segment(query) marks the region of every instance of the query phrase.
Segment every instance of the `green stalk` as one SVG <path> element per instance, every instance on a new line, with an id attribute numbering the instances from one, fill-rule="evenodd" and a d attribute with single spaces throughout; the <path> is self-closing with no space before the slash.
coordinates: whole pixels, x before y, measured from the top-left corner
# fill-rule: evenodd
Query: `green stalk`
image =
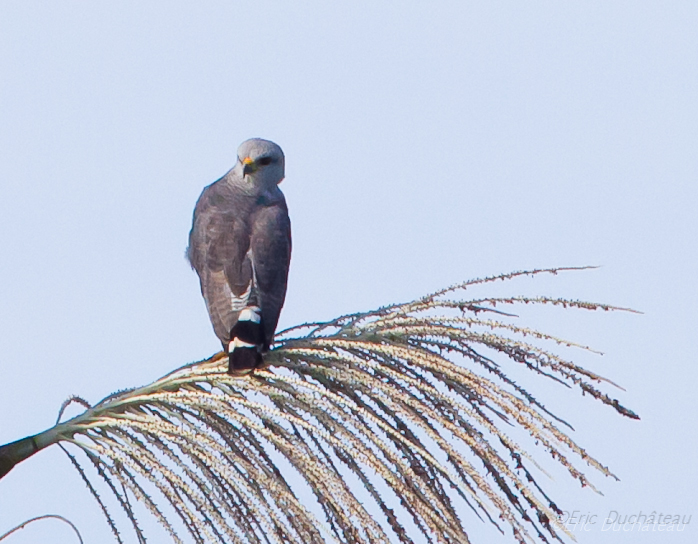
<path id="1" fill-rule="evenodd" d="M 0 479 L 5 476 L 8 472 L 18 464 L 45 448 L 61 440 L 63 437 L 59 431 L 64 430 L 64 425 L 58 425 L 39 434 L 26 437 L 22 439 L 0 446 Z"/>
<path id="2" fill-rule="evenodd" d="M 30 436 L 20 440 L 4 445 L 0 447 L 0 478 L 4 477 L 15 465 L 26 459 L 41 450 L 36 441 L 36 436 Z"/>
<path id="3" fill-rule="evenodd" d="M 106 411 L 111 415 L 117 414 L 122 412 L 132 405 L 137 405 L 148 400 L 148 394 L 168 389 L 175 390 L 179 389 L 180 383 L 187 383 L 189 379 L 187 376 L 179 376 L 180 368 L 153 383 L 130 391 L 126 394 L 109 397 L 96 406 L 69 420 L 59 424 L 41 433 L 34 435 L 0 446 L 0 480 L 18 464 L 43 449 L 62 440 L 70 440 L 77 433 L 84 430 L 99 419 L 100 415 Z M 220 359 L 220 354 L 210 360 Z"/>

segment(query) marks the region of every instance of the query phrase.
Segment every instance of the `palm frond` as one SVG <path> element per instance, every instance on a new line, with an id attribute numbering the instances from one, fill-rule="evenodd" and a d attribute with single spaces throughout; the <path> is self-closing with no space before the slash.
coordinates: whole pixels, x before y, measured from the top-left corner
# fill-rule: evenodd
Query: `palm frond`
<path id="1" fill-rule="evenodd" d="M 599 388 L 610 381 L 553 352 L 554 347 L 591 349 L 517 324 L 513 315 L 499 309 L 504 305 L 560 305 L 568 308 L 618 310 L 613 306 L 555 298 L 466 298 L 465 290 L 475 285 L 565 269 L 551 269 L 520 272 L 462 283 L 417 300 L 282 331 L 266 360 L 268 367 L 246 377 L 228 376 L 223 354 L 181 368 L 147 386 L 113 394 L 76 417 L 34 437 L 0 448 L 0 471 L 41 448 L 59 441 L 101 506 L 118 543 L 124 539 L 81 461 L 64 446 L 76 446 L 126 513 L 140 542 L 145 542 L 144 530 L 137 524 L 134 500 L 146 507 L 176 542 L 184 542 L 184 530 L 196 543 L 301 543 L 468 542 L 465 525 L 471 511 L 521 542 L 560 540 L 565 529 L 556 521 L 559 510 L 534 477 L 542 470 L 531 455 L 502 430 L 528 435 L 583 486 L 592 486 L 582 469 L 589 466 L 607 476 L 615 476 L 569 437 L 563 421 L 506 374 L 504 364 L 517 362 L 538 375 L 578 389 L 630 418 L 638 417 Z M 314 509 L 302 491 L 308 488 L 317 496 Z M 163 504 L 180 518 L 175 525 Z"/>

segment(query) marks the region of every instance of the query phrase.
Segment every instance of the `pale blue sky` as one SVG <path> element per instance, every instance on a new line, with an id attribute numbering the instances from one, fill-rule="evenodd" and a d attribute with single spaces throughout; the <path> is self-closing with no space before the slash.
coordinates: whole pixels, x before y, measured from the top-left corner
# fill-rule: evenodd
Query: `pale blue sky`
<path id="1" fill-rule="evenodd" d="M 254 135 L 278 141 L 287 154 L 286 193 L 293 225 L 294 249 L 289 290 L 281 327 L 412 298 L 463 279 L 532 267 L 598 264 L 601 270 L 536 281 L 535 291 L 633 306 L 645 315 L 588 315 L 550 310 L 535 324 L 605 351 L 604 358 L 587 362 L 628 390 L 619 397 L 642 416 L 642 422 L 627 421 L 574 392 L 545 388 L 545 399 L 576 427 L 574 438 L 617 472 L 622 482 L 592 477 L 605 494 L 602 498 L 559 477 L 546 487 L 561 506 L 605 516 L 609 511 L 695 515 L 685 532 L 670 535 L 602 532 L 599 525 L 577 535 L 578 542 L 689 543 L 698 540 L 696 401 L 698 176 L 698 5 L 694 2 L 437 2 L 167 2 L 3 1 L 0 14 L 0 443 L 50 427 L 61 402 L 73 393 L 94 401 L 117 389 L 145 383 L 178 366 L 218 350 L 194 276 L 183 258 L 193 206 L 202 188 L 231 168 L 239 142 Z M 108 530 L 86 489 L 60 450 L 49 449 L 26 462 L 0 482 L 0 532 L 34 515 L 57 512 L 75 521 L 89 542 L 109 542 Z M 67 528 L 45 525 L 15 535 L 11 544 L 76 542 Z M 475 542 L 510 542 L 474 518 L 468 521 Z"/>

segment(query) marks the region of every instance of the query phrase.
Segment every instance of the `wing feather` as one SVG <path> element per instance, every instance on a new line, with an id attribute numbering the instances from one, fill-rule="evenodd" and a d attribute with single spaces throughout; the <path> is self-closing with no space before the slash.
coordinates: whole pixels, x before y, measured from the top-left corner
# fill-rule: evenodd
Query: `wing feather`
<path id="1" fill-rule="evenodd" d="M 250 245 L 255 277 L 255 284 L 258 295 L 258 304 L 261 309 L 267 347 L 272 342 L 274 333 L 285 298 L 291 251 L 291 231 L 287 208 L 283 196 L 279 190 L 276 202 L 271 205 L 260 207 L 253 215 L 251 238 Z"/>
<path id="2" fill-rule="evenodd" d="M 205 188 L 196 206 L 187 255 L 200 280 L 201 289 L 216 335 L 224 345 L 228 344 L 231 329 L 237 321 L 239 313 L 247 304 L 252 293 L 252 267 L 247 255 L 249 248 L 249 228 L 245 228 L 245 222 L 236 211 L 235 203 L 221 194 L 215 183 Z"/>

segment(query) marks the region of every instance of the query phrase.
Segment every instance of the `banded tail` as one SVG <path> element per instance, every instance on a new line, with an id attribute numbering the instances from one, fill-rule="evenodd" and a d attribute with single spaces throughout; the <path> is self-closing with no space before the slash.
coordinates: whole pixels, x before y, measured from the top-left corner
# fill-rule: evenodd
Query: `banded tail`
<path id="1" fill-rule="evenodd" d="M 254 306 L 247 306 L 240 312 L 236 324 L 232 327 L 228 347 L 229 366 L 228 373 L 233 375 L 247 373 L 263 363 L 262 352 L 266 347 L 260 307 Z"/>

